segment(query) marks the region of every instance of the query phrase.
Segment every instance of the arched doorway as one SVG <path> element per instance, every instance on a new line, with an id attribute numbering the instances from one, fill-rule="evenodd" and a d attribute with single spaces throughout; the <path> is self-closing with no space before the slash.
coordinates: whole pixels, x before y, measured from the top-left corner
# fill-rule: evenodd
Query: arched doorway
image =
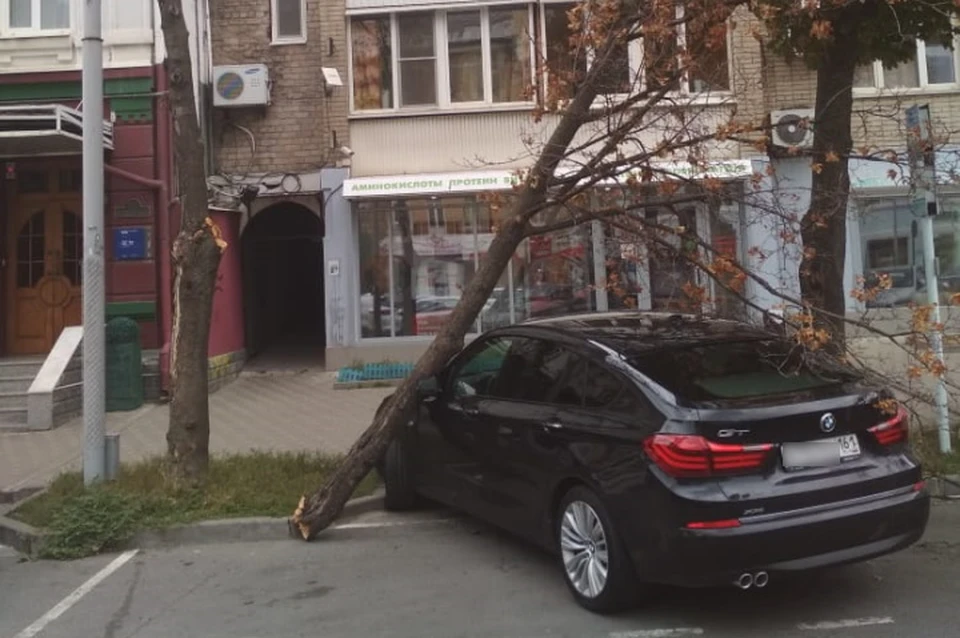
<path id="1" fill-rule="evenodd" d="M 325 306 L 323 264 L 323 225 L 321 219 L 307 208 L 297 203 L 281 202 L 265 209 L 254 216 L 243 231 L 241 245 L 243 270 L 246 341 L 249 355 L 262 361 L 269 358 L 272 365 L 295 361 L 299 363 L 306 358 L 322 360 L 325 342 Z"/>

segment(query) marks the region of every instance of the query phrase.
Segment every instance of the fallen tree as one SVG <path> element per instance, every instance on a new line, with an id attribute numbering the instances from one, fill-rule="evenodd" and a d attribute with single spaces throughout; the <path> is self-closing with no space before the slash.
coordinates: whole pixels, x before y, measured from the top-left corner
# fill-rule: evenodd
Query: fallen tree
<path id="1" fill-rule="evenodd" d="M 727 22 L 735 5 L 702 0 L 686 2 L 686 12 L 679 18 L 674 0 L 658 0 L 654 2 L 608 1 L 577 5 L 570 13 L 571 53 L 564 68 L 550 67 L 550 81 L 541 95 L 542 110 L 536 114 L 537 120 L 554 116 L 556 123 L 531 169 L 523 173 L 485 257 L 444 325 L 413 370 L 377 414 L 371 426 L 361 435 L 331 478 L 313 494 L 303 497 L 289 522 L 292 534 L 310 541 L 338 516 L 357 483 L 373 469 L 414 403 L 419 382 L 436 371 L 463 347 L 464 339 L 521 242 L 572 209 L 565 205 L 586 200 L 591 189 L 607 180 L 624 178 L 631 184 L 652 180 L 652 171 L 645 170 L 662 158 L 677 157 L 690 161 L 692 167 L 702 166 L 706 144 L 723 136 L 730 141 L 747 129 L 731 115 L 719 118 L 691 105 L 696 101 L 677 99 L 674 89 L 694 73 L 709 73 L 704 61 L 726 44 Z M 642 40 L 648 53 L 641 71 L 632 77 L 624 98 L 612 99 L 602 93 L 616 74 L 617 54 L 632 42 Z M 698 27 L 698 38 L 687 38 L 685 50 L 676 48 L 678 31 Z M 659 198 L 685 197 L 666 188 L 658 190 Z M 622 177 L 633 170 L 641 176 Z M 588 50 L 593 64 L 585 65 Z"/>

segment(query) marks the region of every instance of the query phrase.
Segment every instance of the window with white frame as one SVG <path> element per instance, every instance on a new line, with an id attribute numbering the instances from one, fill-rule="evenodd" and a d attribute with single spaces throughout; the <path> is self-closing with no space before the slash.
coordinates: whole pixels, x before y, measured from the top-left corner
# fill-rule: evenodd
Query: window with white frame
<path id="1" fill-rule="evenodd" d="M 612 53 L 612 58 L 601 80 L 600 95 L 626 94 L 639 88 L 641 81 L 647 88 L 655 88 L 662 82 L 670 82 L 676 92 L 695 95 L 711 92 L 725 92 L 730 90 L 730 79 L 726 27 L 720 38 L 709 31 L 717 26 L 712 24 L 702 24 L 694 17 L 675 31 L 672 37 L 655 40 L 639 40 L 621 43 Z M 571 36 L 569 13 L 576 3 L 562 2 L 544 2 L 542 16 L 544 53 L 548 68 L 555 78 L 564 78 L 565 97 L 571 97 L 576 89 L 576 82 L 570 82 L 569 78 L 582 77 L 594 59 L 594 53 L 591 49 L 579 50 L 569 45 Z M 682 79 L 676 79 L 678 67 L 688 42 L 697 48 L 693 53 L 696 60 L 681 74 Z M 677 6 L 677 18 L 683 17 L 682 5 Z"/>
<path id="2" fill-rule="evenodd" d="M 306 11 L 305 0 L 272 0 L 272 39 L 274 43 L 302 43 L 306 41 Z"/>
<path id="3" fill-rule="evenodd" d="M 528 103 L 533 64 L 531 33 L 531 12 L 528 5 L 499 5 L 466 10 L 424 11 L 353 17 L 350 26 L 352 94 L 354 112 Z"/>
<path id="4" fill-rule="evenodd" d="M 9 29 L 14 32 L 23 31 L 57 31 L 70 29 L 70 0 L 10 0 L 8 18 Z"/>
<path id="5" fill-rule="evenodd" d="M 957 86 L 957 59 L 956 50 L 939 45 L 916 40 L 916 53 L 909 59 L 892 68 L 886 68 L 878 61 L 858 67 L 853 85 L 857 89 L 875 90 L 880 89 L 906 89 L 945 88 Z"/>

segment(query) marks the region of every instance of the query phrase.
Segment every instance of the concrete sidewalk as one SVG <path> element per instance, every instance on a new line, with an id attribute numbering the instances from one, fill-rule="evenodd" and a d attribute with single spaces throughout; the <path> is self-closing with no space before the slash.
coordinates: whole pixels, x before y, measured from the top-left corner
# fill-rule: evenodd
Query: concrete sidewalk
<path id="1" fill-rule="evenodd" d="M 243 452 L 255 449 L 282 451 L 320 450 L 333 453 L 344 453 L 370 423 L 382 398 L 391 392 L 392 388 L 333 390 L 334 373 L 308 371 L 301 374 L 282 374 L 244 375 L 210 396 L 211 426 L 211 450 L 212 454 Z M 62 472 L 81 469 L 82 419 L 76 419 L 50 432 L 0 433 L 0 492 L 43 486 Z M 127 462 L 165 453 L 169 410 L 167 405 L 149 404 L 134 412 L 108 414 L 107 431 L 120 434 L 120 460 Z"/>

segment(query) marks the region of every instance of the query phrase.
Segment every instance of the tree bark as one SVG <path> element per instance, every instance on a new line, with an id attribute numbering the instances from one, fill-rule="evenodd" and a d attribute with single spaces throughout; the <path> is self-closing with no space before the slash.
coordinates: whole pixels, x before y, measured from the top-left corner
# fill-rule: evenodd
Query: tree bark
<path id="1" fill-rule="evenodd" d="M 195 102 L 188 32 L 183 13 L 182 0 L 158 0 L 167 58 L 165 64 L 169 79 L 169 99 L 173 119 L 174 151 L 181 206 L 181 227 L 173 245 L 172 263 L 174 271 L 173 318 L 170 359 L 171 403 L 167 435 L 168 451 L 177 477 L 191 484 L 201 483 L 205 477 L 209 460 L 208 361 L 208 342 L 217 271 L 225 243 L 219 238 L 218 229 L 209 217 L 204 152 Z"/>
<path id="2" fill-rule="evenodd" d="M 830 337 L 827 350 L 839 353 L 844 347 L 846 302 L 843 282 L 846 244 L 846 219 L 850 185 L 848 166 L 852 146 L 851 123 L 853 100 L 852 88 L 855 74 L 857 46 L 856 24 L 842 15 L 833 22 L 834 32 L 818 68 L 814 126 L 813 167 L 810 206 L 801 223 L 801 233 L 804 255 L 799 271 L 802 300 L 812 308 L 816 328 L 827 330 Z"/>
<path id="3" fill-rule="evenodd" d="M 417 387 L 421 379 L 433 374 L 463 347 L 464 339 L 528 230 L 529 213 L 545 202 L 558 165 L 565 156 L 575 136 L 588 117 L 590 107 L 597 95 L 598 73 L 591 71 L 580 87 L 541 152 L 526 181 L 496 234 L 483 261 L 465 289 L 449 318 L 410 374 L 376 415 L 373 422 L 350 449 L 347 455 L 321 488 L 308 497 L 304 496 L 289 521 L 290 533 L 309 541 L 334 521 L 360 481 L 372 470 L 387 448 L 393 436 L 415 403 Z"/>

